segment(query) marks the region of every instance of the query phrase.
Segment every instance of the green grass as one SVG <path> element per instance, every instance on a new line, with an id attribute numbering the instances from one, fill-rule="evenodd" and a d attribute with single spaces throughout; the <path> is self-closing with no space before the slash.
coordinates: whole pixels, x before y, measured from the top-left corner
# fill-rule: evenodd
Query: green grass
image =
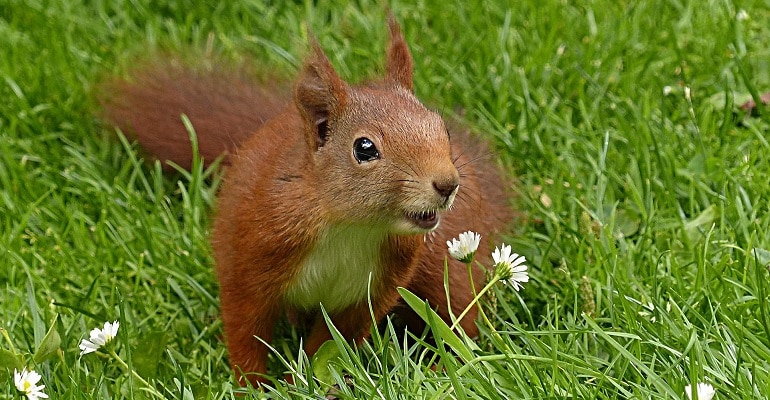
<path id="1" fill-rule="evenodd" d="M 339 358 L 313 366 L 321 378 L 342 381 L 342 398 L 684 398 L 684 385 L 705 381 L 717 388 L 717 399 L 770 398 L 770 156 L 768 107 L 750 117 L 736 107 L 749 96 L 770 90 L 770 7 L 763 1 L 544 2 L 524 0 L 505 6 L 478 0 L 392 3 L 416 60 L 415 85 L 418 96 L 448 114 L 457 113 L 489 139 L 516 182 L 517 206 L 525 216 L 508 241 L 529 259 L 532 279 L 521 293 L 500 285 L 484 308 L 495 326 L 475 342 L 444 335 L 436 323 L 436 344 L 402 340 L 388 329 L 355 350 L 338 343 Z M 217 290 L 207 238 L 219 175 L 215 170 L 168 176 L 142 162 L 135 146 L 117 141 L 112 129 L 98 123 L 90 93 L 101 77 L 121 73 L 143 55 L 162 49 L 185 53 L 208 48 L 229 60 L 249 59 L 290 76 L 300 64 L 310 26 L 342 75 L 355 82 L 379 71 L 387 31 L 382 4 L 365 0 L 343 7 L 324 1 L 269 6 L 257 1 L 227 2 L 217 6 L 171 1 L 0 1 L 0 320 L 9 340 L 0 339 L 0 367 L 22 362 L 40 372 L 51 398 L 70 399 L 150 397 L 144 386 L 109 357 L 79 356 L 78 344 L 93 327 L 119 318 L 122 330 L 114 347 L 129 366 L 167 398 L 191 398 L 179 389 L 189 387 L 197 398 L 231 398 L 235 386 L 221 338 Z M 310 368 L 297 353 L 297 335 L 289 330 L 277 350 L 290 364 L 300 361 L 297 385 L 277 384 L 272 397 L 321 398 L 327 389 L 306 378 Z M 11 381 L 0 386 L 0 399 L 16 395 Z M 36 352 L 41 343 L 55 345 L 47 352 Z M 744 9 L 750 18 L 735 18 Z"/>

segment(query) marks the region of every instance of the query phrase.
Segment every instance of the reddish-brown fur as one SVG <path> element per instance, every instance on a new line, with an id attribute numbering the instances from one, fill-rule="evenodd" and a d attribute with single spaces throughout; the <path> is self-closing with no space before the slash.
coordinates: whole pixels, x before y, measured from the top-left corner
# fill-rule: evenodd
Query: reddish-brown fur
<path id="1" fill-rule="evenodd" d="M 182 114 L 187 115 L 196 131 L 200 155 L 208 165 L 224 153 L 234 151 L 240 143 L 252 134 L 268 120 L 283 111 L 291 102 L 291 97 L 279 86 L 260 83 L 243 69 L 192 69 L 178 61 L 155 62 L 137 67 L 130 80 L 116 80 L 103 83 L 99 93 L 104 112 L 104 118 L 115 123 L 130 137 L 139 141 L 148 154 L 189 167 L 192 162 L 192 150 L 188 134 L 181 119 Z M 168 170 L 173 169 L 164 162 L 163 167 Z"/>
<path id="2" fill-rule="evenodd" d="M 511 218 L 504 182 L 484 145 L 465 130 L 451 127 L 451 145 L 440 118 L 420 105 L 412 95 L 412 58 L 396 22 L 390 19 L 391 39 L 384 80 L 353 88 L 339 78 L 317 43 L 296 84 L 293 98 L 235 73 L 192 72 L 188 69 L 160 64 L 138 70 L 133 81 L 118 81 L 105 86 L 103 106 L 107 118 L 137 139 L 152 156 L 190 167 L 191 158 L 187 134 L 178 118 L 182 113 L 189 116 L 197 132 L 201 155 L 209 162 L 225 152 L 229 166 L 220 194 L 212 237 L 221 291 L 222 315 L 232 368 L 252 383 L 260 382 L 266 370 L 268 348 L 254 337 L 271 342 L 275 322 L 284 312 L 315 315 L 314 323 L 304 343 L 306 353 L 313 354 L 331 335 L 316 310 L 286 296 L 308 273 L 309 254 L 327 254 L 316 246 L 330 233 L 348 226 L 386 226 L 381 240 L 373 240 L 378 251 L 372 276 L 371 305 L 378 322 L 399 302 L 398 287 L 403 286 L 429 301 L 446 321 L 451 321 L 443 282 L 446 241 L 469 229 L 482 234 L 480 254 L 488 254 L 490 242 Z M 346 337 L 359 343 L 369 335 L 369 302 L 357 298 L 329 315 L 337 328 Z M 450 259 L 448 273 L 452 314 L 458 315 L 473 299 L 465 264 Z M 443 210 L 439 227 L 431 232 L 402 232 L 405 212 L 428 210 Z M 350 142 L 364 134 L 377 142 L 383 158 L 372 163 L 352 163 Z M 459 177 L 460 186 L 451 209 L 444 210 L 451 198 L 433 193 L 443 187 L 454 188 Z M 460 324 L 469 335 L 477 335 L 475 308 Z M 478 287 L 484 280 L 483 270 L 474 269 L 474 281 Z M 323 125 L 328 124 L 328 137 L 320 134 Z"/>

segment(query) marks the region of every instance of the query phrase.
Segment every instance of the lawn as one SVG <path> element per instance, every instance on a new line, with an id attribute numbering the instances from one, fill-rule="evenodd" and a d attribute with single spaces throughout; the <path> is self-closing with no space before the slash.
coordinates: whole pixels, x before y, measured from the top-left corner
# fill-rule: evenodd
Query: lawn
<path id="1" fill-rule="evenodd" d="M 458 115 L 490 141 L 518 196 L 511 203 L 523 216 L 505 240 L 528 259 L 531 279 L 520 292 L 500 283 L 481 301 L 489 321 L 478 341 L 455 335 L 435 323 L 430 341 L 385 328 L 356 350 L 339 341 L 329 345 L 328 358 L 309 361 L 298 350 L 298 334 L 286 327 L 271 362 L 277 377 L 293 369 L 296 384 L 280 381 L 265 395 L 275 398 L 324 398 L 332 383 L 339 398 L 479 398 L 684 399 L 686 385 L 712 384 L 718 399 L 770 398 L 770 108 L 760 105 L 750 112 L 740 106 L 770 90 L 770 6 L 764 1 L 515 1 L 508 5 L 478 0 L 393 2 L 391 6 L 414 52 L 416 95 L 446 115 Z M 123 74 L 140 60 L 168 51 L 192 59 L 212 55 L 236 63 L 247 60 L 291 77 L 301 64 L 310 27 L 343 77 L 356 82 L 380 72 L 387 30 L 382 2 L 362 0 L 343 6 L 330 2 L 198 2 L 134 0 L 0 0 L 0 359 L 0 398 L 14 398 L 13 369 L 27 367 L 41 373 L 46 393 L 57 399 L 146 398 L 232 398 L 239 390 L 227 363 L 208 233 L 221 172 L 214 168 L 167 174 L 95 117 L 94 86 L 106 77 Z M 120 321 L 117 338 L 97 353 L 80 355 L 79 342 L 107 321 Z"/>

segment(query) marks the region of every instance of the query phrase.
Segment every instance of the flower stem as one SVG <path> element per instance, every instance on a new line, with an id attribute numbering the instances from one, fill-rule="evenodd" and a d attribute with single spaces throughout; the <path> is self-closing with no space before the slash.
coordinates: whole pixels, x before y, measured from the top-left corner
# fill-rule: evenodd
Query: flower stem
<path id="1" fill-rule="evenodd" d="M 459 323 L 472 308 L 474 304 L 478 303 L 479 299 L 497 282 L 499 281 L 499 276 L 495 275 L 492 279 L 482 290 L 478 292 L 474 298 L 459 316 L 452 325 L 450 329 L 454 330 Z"/>
<path id="2" fill-rule="evenodd" d="M 474 297 L 474 300 L 470 303 L 469 307 L 478 300 L 476 289 L 472 271 L 473 257 L 467 264 L 467 269 L 471 290 Z M 494 327 L 488 318 L 483 308 L 479 304 L 478 309 L 482 319 L 487 325 L 490 329 L 490 331 L 494 331 Z M 460 318 L 456 319 L 454 322 L 455 325 L 468 311 L 464 311 Z"/>
<path id="3" fill-rule="evenodd" d="M 486 315 L 486 314 L 483 309 L 484 308 L 479 307 L 479 311 L 481 315 L 482 319 L 487 325 L 491 332 L 497 335 L 496 329 Z"/>
<path id="4" fill-rule="evenodd" d="M 475 258 L 476 257 L 472 257 L 470 261 L 466 263 L 468 276 L 469 276 L 470 287 L 475 298 L 476 294 L 476 290 L 472 272 L 473 258 Z"/>

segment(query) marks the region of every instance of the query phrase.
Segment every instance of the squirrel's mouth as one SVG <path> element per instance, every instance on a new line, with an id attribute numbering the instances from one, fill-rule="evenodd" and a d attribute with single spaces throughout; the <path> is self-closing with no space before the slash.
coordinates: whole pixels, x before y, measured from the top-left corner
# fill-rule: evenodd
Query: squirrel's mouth
<path id="1" fill-rule="evenodd" d="M 435 229 L 438 225 L 440 219 L 437 211 L 423 211 L 421 212 L 407 213 L 407 218 L 415 225 L 421 229 L 427 230 L 429 231 Z"/>

